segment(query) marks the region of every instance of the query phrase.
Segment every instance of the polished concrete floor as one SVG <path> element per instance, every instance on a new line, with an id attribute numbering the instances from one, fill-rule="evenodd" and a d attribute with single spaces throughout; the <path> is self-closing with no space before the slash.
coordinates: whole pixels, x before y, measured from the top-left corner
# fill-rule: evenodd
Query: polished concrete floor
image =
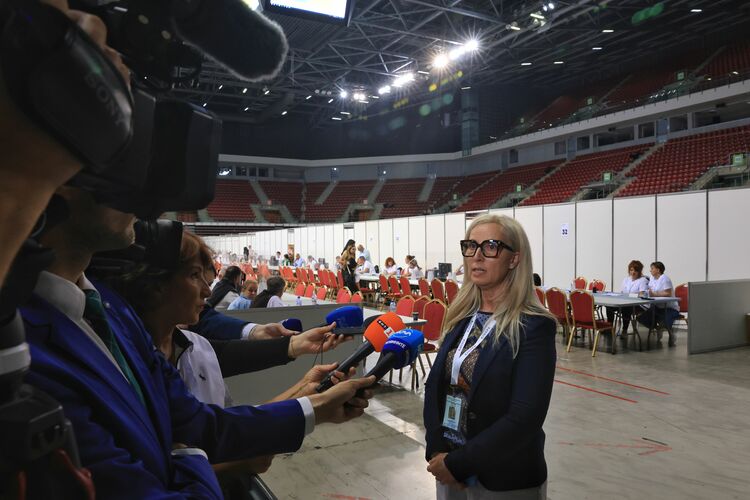
<path id="1" fill-rule="evenodd" d="M 678 347 L 659 346 L 649 351 L 624 351 L 614 356 L 602 352 L 592 359 L 589 350 L 579 347 L 568 353 L 558 344 L 558 363 L 551 405 L 544 427 L 547 436 L 546 455 L 549 468 L 548 497 L 555 500 L 578 499 L 750 499 L 750 348 L 687 356 L 685 330 L 678 331 Z M 423 391 L 409 391 L 409 373 L 404 373 L 404 387 L 383 388 L 374 399 L 366 415 L 345 425 L 319 425 L 297 454 L 277 457 L 264 479 L 280 499 L 435 499 L 435 487 L 424 460 L 424 436 L 421 422 Z"/>

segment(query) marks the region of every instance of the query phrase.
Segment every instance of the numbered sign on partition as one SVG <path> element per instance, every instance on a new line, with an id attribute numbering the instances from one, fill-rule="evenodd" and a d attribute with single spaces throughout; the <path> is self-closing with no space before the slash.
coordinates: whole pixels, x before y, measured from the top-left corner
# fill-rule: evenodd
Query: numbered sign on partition
<path id="1" fill-rule="evenodd" d="M 565 223 L 561 224 L 561 235 L 563 238 L 567 238 L 569 234 L 569 225 L 568 223 Z"/>

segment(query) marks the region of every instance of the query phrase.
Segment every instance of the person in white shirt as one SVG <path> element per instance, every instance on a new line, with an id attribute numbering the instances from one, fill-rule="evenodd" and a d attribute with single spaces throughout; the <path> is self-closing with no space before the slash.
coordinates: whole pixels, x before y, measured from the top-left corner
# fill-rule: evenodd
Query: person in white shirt
<path id="1" fill-rule="evenodd" d="M 374 274 L 374 267 L 371 262 L 367 261 L 364 256 L 360 256 L 357 262 L 358 266 L 356 270 L 357 274 Z"/>
<path id="2" fill-rule="evenodd" d="M 368 250 L 361 244 L 360 243 L 357 247 L 357 257 L 362 256 L 364 257 L 367 262 L 371 262 L 371 256 L 369 250 Z"/>
<path id="3" fill-rule="evenodd" d="M 317 269 L 319 265 L 318 261 L 311 255 L 309 255 L 307 259 L 308 260 L 307 264 L 310 269 Z"/>
<path id="4" fill-rule="evenodd" d="M 638 260 L 632 260 L 628 265 L 628 275 L 624 278 L 621 286 L 620 293 L 627 294 L 636 293 L 640 295 L 648 289 L 648 279 L 642 273 L 644 265 Z M 628 331 L 632 317 L 633 309 L 629 308 L 621 308 L 622 318 L 622 328 L 621 335 L 623 339 L 627 338 Z M 613 322 L 617 308 L 607 307 L 606 312 L 608 321 Z"/>
<path id="5" fill-rule="evenodd" d="M 424 273 L 414 256 L 408 255 L 406 259 L 407 267 L 402 274 L 405 276 L 414 279 L 419 279 L 424 278 Z"/>
<path id="6" fill-rule="evenodd" d="M 638 321 L 649 328 L 663 326 L 668 331 L 669 339 L 668 344 L 671 348 L 676 345 L 676 340 L 672 329 L 672 325 L 679 315 L 679 305 L 677 301 L 669 301 L 661 304 L 655 305 L 655 312 L 650 310 L 643 313 L 638 317 Z M 650 270 L 652 277 L 649 283 L 649 293 L 651 297 L 675 297 L 673 285 L 669 277 L 664 274 L 665 268 L 664 264 L 658 260 L 650 264 Z M 661 340 L 662 331 L 657 331 L 657 339 Z M 655 315 L 656 325 L 653 324 Z"/>
<path id="7" fill-rule="evenodd" d="M 394 276 L 398 273 L 398 268 L 395 261 L 392 257 L 387 257 L 385 261 L 382 275 L 383 273 L 387 276 Z"/>

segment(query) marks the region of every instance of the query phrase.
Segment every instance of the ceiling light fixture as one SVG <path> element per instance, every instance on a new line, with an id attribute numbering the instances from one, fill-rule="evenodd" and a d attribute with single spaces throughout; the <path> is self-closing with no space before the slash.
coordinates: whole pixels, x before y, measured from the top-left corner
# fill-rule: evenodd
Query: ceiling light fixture
<path id="1" fill-rule="evenodd" d="M 395 87 L 401 87 L 413 81 L 414 79 L 414 74 L 412 73 L 406 73 L 399 76 L 394 80 L 393 85 Z"/>
<path id="2" fill-rule="evenodd" d="M 331 118 L 333 119 L 332 120 L 340 121 L 343 119 L 340 117 L 335 116 Z"/>
<path id="3" fill-rule="evenodd" d="M 267 89 L 264 91 L 264 95 L 268 95 L 270 92 L 271 91 Z"/>
<path id="4" fill-rule="evenodd" d="M 223 86 L 223 84 L 220 84 L 218 88 L 218 90 L 222 90 Z"/>
<path id="5" fill-rule="evenodd" d="M 247 90 L 247 88 L 243 88 L 242 92 L 243 94 L 247 93 L 248 88 Z"/>
<path id="6" fill-rule="evenodd" d="M 506 26 L 506 28 L 511 30 L 518 31 L 522 29 L 520 28 L 516 22 L 514 22 Z"/>
<path id="7" fill-rule="evenodd" d="M 564 64 L 564 61 L 554 61 L 554 63 L 552 64 L 559 65 Z"/>
<path id="8" fill-rule="evenodd" d="M 289 112 L 287 111 L 286 110 L 282 112 L 281 115 L 284 116 Z"/>
<path id="9" fill-rule="evenodd" d="M 702 13 L 702 9 L 698 8 L 694 8 L 689 11 L 692 13 Z"/>
<path id="10" fill-rule="evenodd" d="M 356 101 L 361 101 L 365 99 L 365 95 L 364 94 L 359 92 L 355 92 L 352 97 Z"/>
<path id="11" fill-rule="evenodd" d="M 381 95 L 386 94 L 391 92 L 391 87 L 389 84 L 378 89 L 378 93 Z"/>
<path id="12" fill-rule="evenodd" d="M 340 114 L 349 116 L 350 114 L 351 116 L 351 113 L 346 111 L 340 111 Z"/>
<path id="13" fill-rule="evenodd" d="M 306 100 L 308 100 L 313 96 L 309 95 L 304 99 Z"/>
<path id="14" fill-rule="evenodd" d="M 332 98 L 328 100 L 328 104 L 330 104 L 335 100 Z"/>
<path id="15" fill-rule="evenodd" d="M 531 17 L 535 19 L 541 20 L 545 20 L 545 16 L 537 12 L 533 13 L 531 13 L 530 16 Z"/>
<path id="16" fill-rule="evenodd" d="M 349 95 L 347 91 L 345 90 L 341 90 L 340 92 L 340 96 L 342 99 L 346 99 L 348 96 Z"/>
<path id="17" fill-rule="evenodd" d="M 533 64 L 530 62 L 523 62 L 522 61 L 521 66 L 530 66 Z"/>
<path id="18" fill-rule="evenodd" d="M 472 88 L 469 86 L 464 86 L 466 87 L 461 87 L 461 90 L 468 90 Z"/>
<path id="19" fill-rule="evenodd" d="M 246 113 L 249 109 L 249 107 L 245 107 L 244 110 Z"/>
<path id="20" fill-rule="evenodd" d="M 443 53 L 436 55 L 433 61 L 433 67 L 439 69 L 445 68 L 449 63 L 449 57 L 444 53 Z"/>
<path id="21" fill-rule="evenodd" d="M 597 51 L 602 50 L 602 47 L 598 46 L 594 46 L 596 47 L 592 47 L 592 50 Z"/>
<path id="22" fill-rule="evenodd" d="M 612 29 L 604 29 L 603 28 L 602 33 L 614 33 L 614 30 Z"/>

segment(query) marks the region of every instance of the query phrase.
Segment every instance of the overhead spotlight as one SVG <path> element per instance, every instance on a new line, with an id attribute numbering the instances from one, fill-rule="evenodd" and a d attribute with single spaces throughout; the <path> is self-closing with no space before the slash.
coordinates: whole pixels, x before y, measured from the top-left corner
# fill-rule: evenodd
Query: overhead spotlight
<path id="1" fill-rule="evenodd" d="M 391 88 L 389 84 L 378 89 L 378 93 L 381 95 L 386 94 L 391 92 Z"/>
<path id="2" fill-rule="evenodd" d="M 429 75 L 429 72 L 420 70 L 416 72 L 419 74 L 425 75 Z"/>
<path id="3" fill-rule="evenodd" d="M 328 100 L 328 104 L 330 104 L 335 100 L 332 98 Z"/>
<path id="4" fill-rule="evenodd" d="M 333 119 L 331 120 L 339 121 L 343 120 L 341 119 L 343 118 L 335 116 L 331 118 Z"/>
<path id="5" fill-rule="evenodd" d="M 554 63 L 552 64 L 559 65 L 564 64 L 564 61 L 554 61 Z"/>
<path id="6" fill-rule="evenodd" d="M 553 10 L 555 8 L 555 4 L 553 2 L 549 2 L 547 5 L 547 7 L 550 9 L 548 10 Z"/>
<path id="7" fill-rule="evenodd" d="M 308 100 L 313 96 L 309 95 L 304 99 L 306 100 Z"/>
<path id="8" fill-rule="evenodd" d="M 249 109 L 249 107 L 245 107 L 244 110 L 246 113 Z"/>
<path id="9" fill-rule="evenodd" d="M 452 50 L 448 53 L 448 58 L 452 61 L 453 61 L 459 58 L 466 53 L 466 50 L 464 46 L 460 46 Z"/>
<path id="10" fill-rule="evenodd" d="M 401 87 L 413 81 L 414 79 L 414 74 L 412 73 L 406 73 L 401 75 L 394 80 L 393 85 L 395 87 Z"/>
<path id="11" fill-rule="evenodd" d="M 284 116 L 289 112 L 287 111 L 286 110 L 282 112 L 281 115 Z"/>
<path id="12" fill-rule="evenodd" d="M 614 30 L 612 29 L 604 29 L 603 28 L 602 33 L 614 33 Z"/>
<path id="13" fill-rule="evenodd" d="M 327 96 L 331 96 L 332 95 L 332 91 L 328 90 L 330 91 L 326 91 L 325 93 Z"/>
<path id="14" fill-rule="evenodd" d="M 315 94 L 319 94 L 320 92 L 320 90 L 319 89 L 315 89 L 314 92 Z"/>
<path id="15" fill-rule="evenodd" d="M 202 107 L 206 108 L 205 107 L 207 106 L 207 102 L 204 102 L 202 105 Z"/>
<path id="16" fill-rule="evenodd" d="M 268 95 L 270 92 L 271 91 L 267 89 L 264 91 L 264 95 Z"/>
<path id="17" fill-rule="evenodd" d="M 449 63 L 449 59 L 447 55 L 444 53 L 440 53 L 434 58 L 433 63 L 433 67 L 439 69 L 445 68 Z"/>
<path id="18" fill-rule="evenodd" d="M 698 8 L 694 8 L 689 11 L 692 13 L 701 13 L 702 11 L 702 9 Z"/>
<path id="19" fill-rule="evenodd" d="M 223 86 L 223 84 L 220 84 L 218 88 L 218 90 L 222 90 Z"/>
<path id="20" fill-rule="evenodd" d="M 548 6 L 545 4 L 543 4 L 542 8 L 544 12 L 547 12 L 548 10 Z"/>
<path id="21" fill-rule="evenodd" d="M 518 31 L 522 28 L 518 26 L 517 22 L 514 21 L 513 23 L 506 25 L 506 28 L 512 30 Z"/>
<path id="22" fill-rule="evenodd" d="M 541 20 L 545 20 L 545 16 L 541 14 L 538 12 L 533 12 L 535 13 L 531 13 L 530 16 L 531 17 L 535 19 Z"/>
<path id="23" fill-rule="evenodd" d="M 340 92 L 340 96 L 342 99 L 346 99 L 348 96 L 349 95 L 347 91 L 345 90 L 341 90 Z"/>
<path id="24" fill-rule="evenodd" d="M 734 75 L 739 75 L 738 71 L 734 70 L 730 73 Z"/>
<path id="25" fill-rule="evenodd" d="M 351 113 L 346 111 L 340 111 L 340 114 L 348 116 L 352 114 Z"/>
<path id="26" fill-rule="evenodd" d="M 469 86 L 464 86 L 466 87 L 461 87 L 461 90 L 468 90 L 472 88 Z"/>
<path id="27" fill-rule="evenodd" d="M 523 62 L 522 61 L 521 66 L 530 66 L 533 64 L 530 62 Z"/>
<path id="28" fill-rule="evenodd" d="M 596 47 L 592 47 L 592 50 L 597 51 L 602 50 L 602 47 L 598 46 L 594 46 Z"/>
<path id="29" fill-rule="evenodd" d="M 242 92 L 243 94 L 247 93 L 248 88 L 247 90 L 247 88 L 243 88 Z"/>
<path id="30" fill-rule="evenodd" d="M 370 97 L 369 95 L 369 98 L 378 99 L 381 97 L 375 95 L 371 95 Z"/>
<path id="31" fill-rule="evenodd" d="M 355 92 L 352 96 L 352 98 L 356 101 L 362 101 L 366 98 L 364 94 L 360 92 Z"/>
<path id="32" fill-rule="evenodd" d="M 477 51 L 479 48 L 479 41 L 475 39 L 469 39 L 464 45 L 466 51 Z"/>

